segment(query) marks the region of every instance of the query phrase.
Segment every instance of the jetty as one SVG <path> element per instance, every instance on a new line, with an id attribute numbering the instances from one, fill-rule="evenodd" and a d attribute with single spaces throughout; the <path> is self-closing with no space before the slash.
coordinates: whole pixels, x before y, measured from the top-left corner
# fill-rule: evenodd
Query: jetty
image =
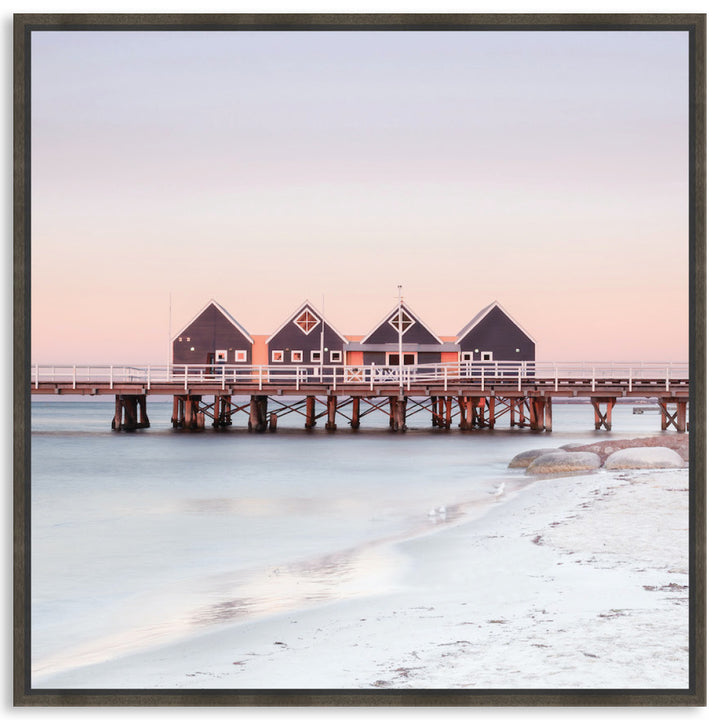
<path id="1" fill-rule="evenodd" d="M 423 412 L 431 426 L 447 430 L 456 423 L 460 430 L 493 429 L 502 417 L 511 426 L 537 431 L 552 431 L 552 404 L 554 399 L 585 399 L 591 406 L 595 429 L 612 430 L 612 410 L 619 399 L 654 400 L 659 410 L 661 430 L 686 431 L 689 396 L 689 366 L 685 363 L 465 362 L 410 365 L 358 365 L 354 366 L 193 364 L 143 365 L 34 365 L 31 370 L 31 394 L 41 395 L 115 396 L 115 409 L 110 425 L 116 431 L 130 431 L 150 427 L 146 399 L 152 395 L 172 397 L 172 427 L 185 430 L 201 430 L 208 424 L 215 429 L 227 428 L 242 417 L 252 432 L 275 431 L 281 418 L 293 412 L 304 416 L 306 429 L 314 428 L 322 420 L 327 431 L 336 430 L 339 417 L 345 419 L 354 430 L 360 428 L 362 419 L 372 412 L 386 414 L 391 431 L 405 431 L 408 418 Z M 267 411 L 270 398 L 273 410 Z"/>

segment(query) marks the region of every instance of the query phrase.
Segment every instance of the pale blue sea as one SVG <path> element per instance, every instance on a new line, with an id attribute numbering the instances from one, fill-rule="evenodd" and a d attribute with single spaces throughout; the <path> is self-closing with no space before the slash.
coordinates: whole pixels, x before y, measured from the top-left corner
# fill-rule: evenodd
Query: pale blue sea
<path id="1" fill-rule="evenodd" d="M 181 432 L 170 428 L 171 403 L 148 402 L 151 428 L 126 434 L 110 431 L 114 403 L 90 398 L 75 402 L 32 402 L 31 527 L 32 664 L 35 678 L 192 635 L 228 623 L 338 599 L 363 592 L 380 592 L 388 581 L 361 562 L 361 548 L 380 548 L 398 539 L 478 516 L 487 509 L 499 484 L 505 482 L 505 497 L 529 483 L 523 472 L 506 470 L 512 456 L 530 448 L 660 433 L 658 413 L 633 414 L 629 404 L 614 407 L 612 433 L 594 430 L 591 405 L 553 405 L 553 433 L 508 428 L 506 416 L 493 431 L 434 430 L 426 413 L 411 416 L 407 433 L 390 433 L 385 414 L 370 414 L 356 432 L 339 416 L 337 432 L 327 433 L 321 420 L 313 431 L 305 431 L 300 414 L 281 418 L 277 433 L 250 434 L 243 418 L 227 431 Z"/>

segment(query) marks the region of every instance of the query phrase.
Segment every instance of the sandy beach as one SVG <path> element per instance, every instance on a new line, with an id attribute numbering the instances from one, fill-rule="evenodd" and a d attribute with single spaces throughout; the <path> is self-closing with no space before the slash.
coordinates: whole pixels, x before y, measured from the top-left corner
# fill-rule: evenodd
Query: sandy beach
<path id="1" fill-rule="evenodd" d="M 382 573 L 382 592 L 223 627 L 185 641 L 38 679 L 36 688 L 308 688 L 313 689 L 378 688 L 573 689 L 580 688 L 655 689 L 688 687 L 688 470 L 606 472 L 540 479 L 516 494 L 500 495 L 484 515 L 465 522 L 444 522 L 442 517 L 426 535 L 375 549 L 374 556 Z M 387 565 L 397 568 L 392 583 L 387 580 Z"/>

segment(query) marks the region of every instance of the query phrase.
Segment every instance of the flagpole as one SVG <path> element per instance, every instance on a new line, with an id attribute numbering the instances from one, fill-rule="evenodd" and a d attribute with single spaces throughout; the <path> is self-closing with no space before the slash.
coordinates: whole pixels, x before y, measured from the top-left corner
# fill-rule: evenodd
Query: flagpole
<path id="1" fill-rule="evenodd" d="M 398 339 L 399 361 L 399 383 L 402 388 L 403 382 L 403 358 L 402 343 L 403 325 L 402 302 L 402 285 L 398 285 Z"/>

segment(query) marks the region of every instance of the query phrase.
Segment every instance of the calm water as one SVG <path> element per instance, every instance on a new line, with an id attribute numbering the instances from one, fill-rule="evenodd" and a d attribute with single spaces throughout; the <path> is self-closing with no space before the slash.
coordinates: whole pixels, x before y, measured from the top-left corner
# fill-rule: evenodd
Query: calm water
<path id="1" fill-rule="evenodd" d="M 32 402 L 32 660 L 37 682 L 49 673 L 94 662 L 245 619 L 325 601 L 382 591 L 400 582 L 402 562 L 391 541 L 474 517 L 528 483 L 521 471 L 506 470 L 510 457 L 529 448 L 659 432 L 659 414 L 633 415 L 631 406 L 615 406 L 612 433 L 593 431 L 591 406 L 554 405 L 552 434 L 506 428 L 506 416 L 495 431 L 431 430 L 426 412 L 410 418 L 408 433 L 390 433 L 385 415 L 374 413 L 363 420 L 363 427 L 355 433 L 338 417 L 338 431 L 330 435 L 321 426 L 307 433 L 300 414 L 281 418 L 278 433 L 249 434 L 242 420 L 225 432 L 182 433 L 169 428 L 170 403 L 148 403 L 151 428 L 133 433 L 112 433 L 113 403 L 88 400 L 80 402 Z M 492 493 L 501 481 L 507 484 L 499 501 Z"/>

